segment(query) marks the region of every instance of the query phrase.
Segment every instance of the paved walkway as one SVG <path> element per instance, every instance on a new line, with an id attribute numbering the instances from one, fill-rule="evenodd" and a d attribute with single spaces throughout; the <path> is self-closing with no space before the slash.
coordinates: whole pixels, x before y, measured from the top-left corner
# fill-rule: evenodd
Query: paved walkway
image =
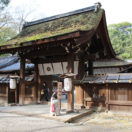
<path id="1" fill-rule="evenodd" d="M 63 111 L 62 111 L 60 116 L 50 116 L 49 111 L 50 105 L 38 104 L 38 105 L 34 105 L 16 106 L 8 106 L 4 107 L 0 106 L 0 132 L 54 132 L 104 132 L 132 132 L 132 117 L 131 115 L 127 116 L 121 116 L 116 114 L 101 112 L 94 112 L 94 113 L 77 120 L 76 119 L 74 123 L 64 123 L 65 121 L 69 122 L 82 114 L 89 114 L 86 112 L 91 112 L 88 110 L 81 110 L 78 112 L 67 114 Z"/>
<path id="2" fill-rule="evenodd" d="M 94 111 L 90 110 L 85 110 L 87 109 L 79 110 L 75 110 L 75 111 L 71 113 L 67 113 L 66 110 L 67 109 L 62 108 L 62 109 L 59 116 L 53 116 L 49 113 L 50 107 L 50 105 L 44 104 L 39 104 L 35 105 L 31 105 L 17 106 L 12 106 L 0 107 L 0 112 L 13 113 L 21 115 L 31 116 L 33 117 L 37 117 L 51 119 L 63 122 L 71 122 L 71 121 L 81 117 L 85 115 L 89 114 Z"/>

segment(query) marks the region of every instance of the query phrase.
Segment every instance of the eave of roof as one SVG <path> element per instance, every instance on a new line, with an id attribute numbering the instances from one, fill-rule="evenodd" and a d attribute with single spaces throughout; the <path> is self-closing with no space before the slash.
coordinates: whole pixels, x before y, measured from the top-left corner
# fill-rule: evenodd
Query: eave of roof
<path id="1" fill-rule="evenodd" d="M 18 63 L 15 63 L 6 67 L 0 69 L 0 73 L 4 73 L 14 71 L 20 71 L 20 62 L 16 62 Z M 28 70 L 30 70 L 34 68 L 34 64 L 28 64 L 26 63 L 25 65 L 25 69 Z"/>
<path id="2" fill-rule="evenodd" d="M 112 59 L 108 60 L 109 59 L 103 59 L 105 60 L 94 61 L 93 63 L 93 67 L 96 68 L 106 68 L 119 67 L 124 67 L 122 66 L 126 67 L 124 66 L 128 67 L 126 66 L 132 66 L 132 63 L 122 60 L 117 59 L 119 60 L 116 59 Z"/>
<path id="3" fill-rule="evenodd" d="M 130 83 L 131 85 L 132 81 L 132 73 L 121 73 L 119 74 L 108 74 L 104 76 L 91 76 L 83 78 L 83 80 L 79 81 L 77 82 L 79 83 L 81 83 L 84 84 L 82 83 L 87 84 L 113 84 L 126 83 Z"/>
<path id="4" fill-rule="evenodd" d="M 11 65 L 18 62 L 19 60 L 19 58 L 15 55 L 13 56 L 1 57 L 0 60 L 0 69 L 2 69 L 3 68 Z"/>

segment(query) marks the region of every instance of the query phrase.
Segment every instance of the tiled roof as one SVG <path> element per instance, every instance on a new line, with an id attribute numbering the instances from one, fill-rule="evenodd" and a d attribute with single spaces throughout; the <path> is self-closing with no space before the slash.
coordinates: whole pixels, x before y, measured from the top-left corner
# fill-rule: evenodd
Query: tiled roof
<path id="1" fill-rule="evenodd" d="M 7 57 L 1 57 L 0 60 L 0 69 L 13 64 L 17 62 L 18 62 L 19 58 L 16 56 L 9 56 Z"/>
<path id="2" fill-rule="evenodd" d="M 15 71 L 19 71 L 20 69 L 20 62 L 16 62 L 18 63 L 15 63 L 6 67 L 0 69 L 0 72 L 6 72 Z M 34 64 L 26 64 L 25 67 L 26 69 L 30 69 L 34 67 Z"/>
<path id="3" fill-rule="evenodd" d="M 83 78 L 84 79 L 79 82 L 81 83 L 96 84 L 113 83 L 132 83 L 132 74 L 108 74 L 104 76 L 91 76 Z"/>
<path id="4" fill-rule="evenodd" d="M 0 76 L 0 83 L 9 83 L 10 81 L 10 77 L 8 76 Z M 28 81 L 33 81 L 33 77 L 29 77 L 31 76 L 27 77 L 29 76 L 25 77 L 25 80 Z M 20 81 L 20 78 L 17 78 L 17 83 L 21 82 Z"/>
<path id="5" fill-rule="evenodd" d="M 20 63 L 19 58 L 15 55 L 16 56 L 11 56 L 0 58 L 0 71 L 1 73 L 13 71 L 19 71 L 20 69 Z M 28 71 L 28 69 L 32 69 L 34 66 L 34 64 L 30 64 L 26 63 L 25 67 Z"/>

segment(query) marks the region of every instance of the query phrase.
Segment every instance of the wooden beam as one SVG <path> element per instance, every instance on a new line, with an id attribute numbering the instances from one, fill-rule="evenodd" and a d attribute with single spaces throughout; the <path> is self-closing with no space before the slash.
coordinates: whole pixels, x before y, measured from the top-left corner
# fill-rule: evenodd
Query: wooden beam
<path id="1" fill-rule="evenodd" d="M 50 62 L 54 63 L 52 62 L 58 62 L 67 61 L 68 59 L 67 60 L 68 56 L 69 55 L 64 55 L 60 56 L 46 56 L 46 58 L 37 58 L 35 59 L 31 58 L 31 62 L 34 63 L 42 64 L 43 63 L 52 63 Z"/>
<path id="2" fill-rule="evenodd" d="M 80 35 L 80 31 L 76 31 L 78 32 L 69 33 L 64 35 L 57 36 L 52 38 L 48 38 L 40 40 L 36 40 L 38 41 L 35 43 L 39 44 L 52 42 L 57 41 L 69 39 L 79 37 Z"/>
<path id="3" fill-rule="evenodd" d="M 92 31 L 81 32 L 81 36 L 77 38 L 74 39 L 76 44 L 76 46 L 74 48 L 86 43 L 88 43 L 90 39 L 91 39 L 95 32 L 95 30 L 90 30 Z"/>
<path id="4" fill-rule="evenodd" d="M 53 47 L 54 46 L 55 46 L 58 41 L 60 45 L 61 41 L 62 42 L 66 41 L 70 39 L 76 38 L 80 36 L 80 31 L 76 31 L 76 32 L 66 34 L 54 37 L 41 39 L 42 40 L 36 40 L 24 42 L 18 45 L 17 43 L 16 45 L 14 44 L 13 46 L 15 45 L 17 47 L 14 47 L 16 48 L 12 47 L 12 44 L 4 46 L 1 46 L 0 49 L 0 54 L 10 53 L 15 54 L 17 52 L 24 52 L 24 50 L 28 50 L 33 47 L 35 46 L 42 45 L 47 46 L 47 44 Z"/>
<path id="5" fill-rule="evenodd" d="M 109 105 L 113 105 L 126 106 L 132 106 L 132 101 L 109 101 L 108 103 Z"/>
<path id="6" fill-rule="evenodd" d="M 35 58 L 41 56 L 51 56 L 62 55 L 66 55 L 67 54 L 66 51 L 62 48 L 58 47 L 56 48 L 42 49 L 38 50 L 34 50 L 28 53 L 26 53 L 22 56 L 25 58 Z"/>

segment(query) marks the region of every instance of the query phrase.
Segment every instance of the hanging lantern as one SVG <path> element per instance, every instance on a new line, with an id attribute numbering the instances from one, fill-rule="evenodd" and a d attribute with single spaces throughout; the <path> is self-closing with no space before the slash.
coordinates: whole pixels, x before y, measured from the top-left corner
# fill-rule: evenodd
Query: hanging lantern
<path id="1" fill-rule="evenodd" d="M 17 78 L 10 78 L 10 89 L 16 89 L 17 85 Z"/>
<path id="2" fill-rule="evenodd" d="M 64 81 L 64 87 L 65 91 L 71 91 L 72 89 L 72 79 L 70 78 L 65 78 Z"/>

